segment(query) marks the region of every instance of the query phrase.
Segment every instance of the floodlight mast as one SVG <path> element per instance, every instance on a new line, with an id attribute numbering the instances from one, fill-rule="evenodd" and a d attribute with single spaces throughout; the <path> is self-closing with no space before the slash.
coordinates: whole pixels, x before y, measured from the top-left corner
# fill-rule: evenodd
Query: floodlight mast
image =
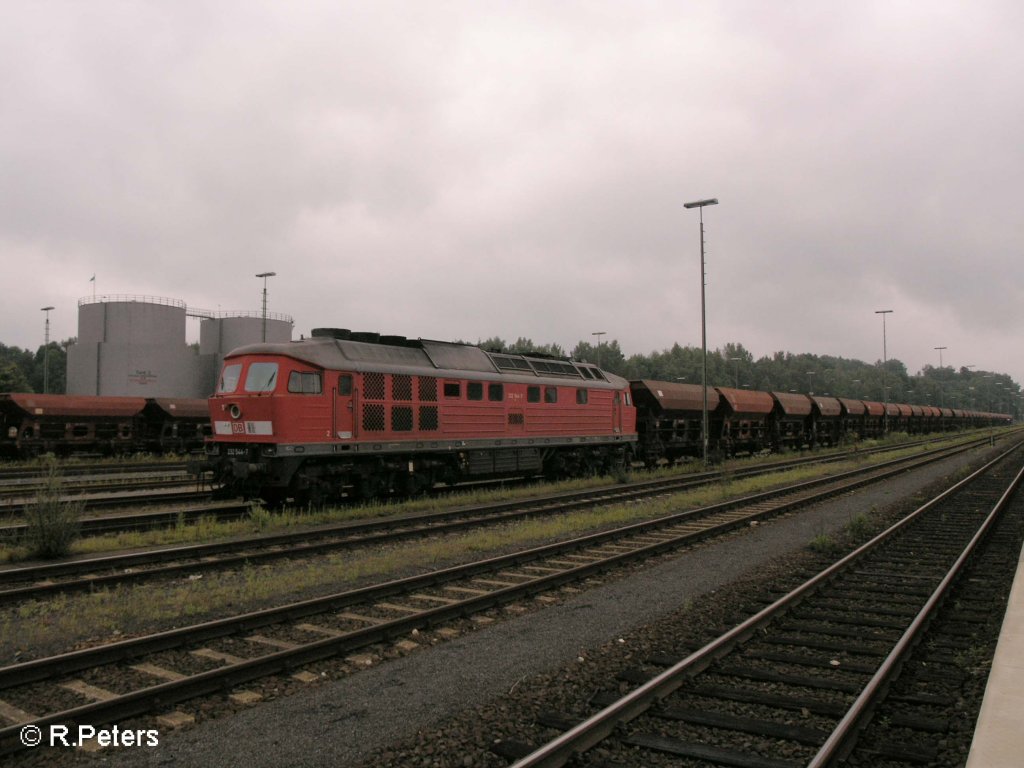
<path id="1" fill-rule="evenodd" d="M 265 344 L 267 335 L 266 333 L 267 309 L 267 278 L 275 276 L 277 272 L 269 271 L 256 274 L 256 278 L 262 278 L 264 282 L 262 294 L 262 340 Z"/>
<path id="2" fill-rule="evenodd" d="M 708 422 L 707 389 L 707 352 L 706 329 L 706 290 L 704 237 L 703 216 L 703 207 L 718 204 L 718 198 L 710 198 L 683 204 L 685 209 L 698 208 L 700 215 L 700 247 L 701 269 L 701 310 L 702 344 L 702 455 L 704 464 L 708 465 L 708 439 L 709 435 Z"/>
<path id="3" fill-rule="evenodd" d="M 50 323 L 49 312 L 56 308 L 53 306 L 47 306 L 40 309 L 45 313 L 44 359 L 44 379 L 43 384 L 44 394 L 48 394 L 49 367 L 48 363 L 50 340 Z"/>
<path id="4" fill-rule="evenodd" d="M 888 435 L 888 390 L 886 373 L 887 361 L 886 321 L 886 314 L 894 313 L 892 309 L 874 311 L 882 316 L 883 324 L 883 365 L 882 372 L 884 409 L 883 420 L 883 435 Z"/>

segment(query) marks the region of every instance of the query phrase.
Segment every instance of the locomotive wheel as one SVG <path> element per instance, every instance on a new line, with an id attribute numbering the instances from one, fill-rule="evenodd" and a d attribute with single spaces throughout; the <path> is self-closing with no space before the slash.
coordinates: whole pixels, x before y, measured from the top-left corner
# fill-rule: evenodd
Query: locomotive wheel
<path id="1" fill-rule="evenodd" d="M 423 473 L 415 473 L 404 476 L 402 483 L 402 490 L 405 495 L 412 497 L 417 496 L 425 492 L 432 484 L 429 476 Z"/>
<path id="2" fill-rule="evenodd" d="M 354 483 L 353 488 L 353 496 L 357 499 L 365 501 L 369 501 L 377 497 L 381 493 L 382 487 L 380 482 L 376 476 L 371 475 L 366 477 L 361 478 Z"/>
<path id="3" fill-rule="evenodd" d="M 275 488 L 271 489 L 264 489 L 260 492 L 259 497 L 268 507 L 283 507 L 288 496 L 283 489 Z"/>

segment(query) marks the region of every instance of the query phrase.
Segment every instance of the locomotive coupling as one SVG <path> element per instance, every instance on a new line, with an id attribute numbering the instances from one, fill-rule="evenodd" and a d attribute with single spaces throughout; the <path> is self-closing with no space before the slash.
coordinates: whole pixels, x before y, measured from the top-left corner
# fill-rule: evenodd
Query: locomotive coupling
<path id="1" fill-rule="evenodd" d="M 242 460 L 233 460 L 230 465 L 230 476 L 239 480 L 245 480 L 254 475 L 261 475 L 267 473 L 267 468 L 266 464 L 249 462 Z"/>

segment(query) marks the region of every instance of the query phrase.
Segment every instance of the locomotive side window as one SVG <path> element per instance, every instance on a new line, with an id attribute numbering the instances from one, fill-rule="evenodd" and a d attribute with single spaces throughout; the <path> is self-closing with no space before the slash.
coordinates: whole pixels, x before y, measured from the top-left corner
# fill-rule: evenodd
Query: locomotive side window
<path id="1" fill-rule="evenodd" d="M 482 382 L 467 382 L 467 399 L 473 401 L 479 401 L 483 400 L 483 386 Z"/>
<path id="2" fill-rule="evenodd" d="M 232 393 L 236 391 L 240 377 L 242 366 L 241 364 L 231 364 L 224 367 L 222 373 L 218 390 L 219 393 Z"/>
<path id="3" fill-rule="evenodd" d="M 273 391 L 276 383 L 278 371 L 278 363 L 257 362 L 249 364 L 249 369 L 246 376 L 244 387 L 246 392 L 269 392 Z"/>
<path id="4" fill-rule="evenodd" d="M 488 400 L 494 402 L 500 402 L 504 400 L 503 384 L 495 384 L 493 383 L 488 385 Z"/>
<path id="5" fill-rule="evenodd" d="M 457 398 L 461 397 L 461 386 L 459 382 L 446 381 L 444 384 L 444 397 L 449 398 Z"/>
<path id="6" fill-rule="evenodd" d="M 576 400 L 577 404 L 588 404 L 588 390 L 580 388 L 576 390 Z"/>
<path id="7" fill-rule="evenodd" d="M 553 404 L 558 402 L 558 392 L 557 387 L 547 386 L 544 392 L 544 399 L 545 403 Z"/>
<path id="8" fill-rule="evenodd" d="M 322 390 L 321 380 L 321 376 L 319 372 L 312 372 L 292 371 L 289 375 L 288 388 L 288 392 L 292 393 L 311 394 L 321 394 Z"/>
<path id="9" fill-rule="evenodd" d="M 541 402 L 541 394 L 540 387 L 536 385 L 531 385 L 527 387 L 527 403 L 537 403 Z"/>
<path id="10" fill-rule="evenodd" d="M 353 377 L 349 374 L 342 374 L 339 376 L 338 387 L 338 394 L 341 396 L 351 396 L 353 389 Z"/>

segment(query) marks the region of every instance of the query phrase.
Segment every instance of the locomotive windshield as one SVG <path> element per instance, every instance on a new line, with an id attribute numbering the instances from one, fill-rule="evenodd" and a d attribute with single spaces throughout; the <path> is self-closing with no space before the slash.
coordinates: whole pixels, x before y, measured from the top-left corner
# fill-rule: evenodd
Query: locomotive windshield
<path id="1" fill-rule="evenodd" d="M 278 363 L 255 362 L 250 364 L 246 376 L 244 388 L 246 392 L 268 392 L 273 391 L 276 382 L 278 371 Z"/>
<path id="2" fill-rule="evenodd" d="M 218 389 L 218 393 L 232 393 L 236 391 L 238 384 L 242 368 L 242 364 L 232 364 L 224 367 Z"/>

